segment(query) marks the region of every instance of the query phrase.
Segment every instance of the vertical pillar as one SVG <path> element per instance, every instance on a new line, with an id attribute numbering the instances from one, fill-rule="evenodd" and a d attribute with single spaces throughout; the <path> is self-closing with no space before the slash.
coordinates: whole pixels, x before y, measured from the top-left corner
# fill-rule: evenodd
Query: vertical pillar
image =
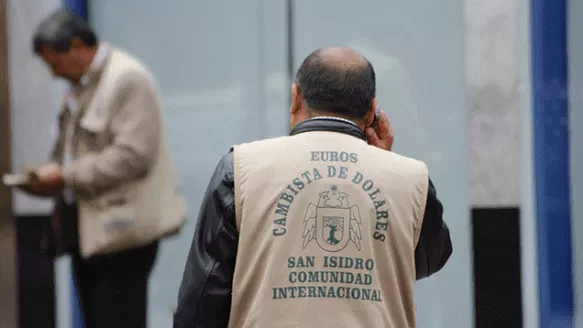
<path id="1" fill-rule="evenodd" d="M 16 234 L 16 227 L 12 211 L 12 190 L 0 184 L 0 257 L 1 261 L 0 268 L 0 327 L 18 327 L 17 265 L 16 260 L 17 245 Z M 8 38 L 6 9 L 7 5 L 5 0 L 0 0 L 0 174 L 12 171 L 11 147 L 11 128 L 10 105 L 9 97 L 10 93 L 8 58 Z"/>
<path id="2" fill-rule="evenodd" d="M 568 85 L 567 30 L 567 0 L 531 0 L 532 71 L 533 93 L 535 212 L 537 224 L 539 281 L 540 327 L 545 328 L 573 328 L 573 291 L 570 203 Z"/>

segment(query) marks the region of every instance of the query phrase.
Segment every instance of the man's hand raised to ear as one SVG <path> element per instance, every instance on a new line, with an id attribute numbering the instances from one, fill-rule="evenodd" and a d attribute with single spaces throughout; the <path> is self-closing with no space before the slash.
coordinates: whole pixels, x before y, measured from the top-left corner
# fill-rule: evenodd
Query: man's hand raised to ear
<path id="1" fill-rule="evenodd" d="M 364 132 L 367 138 L 368 145 L 369 144 L 385 150 L 390 151 L 392 147 L 394 139 L 393 134 L 392 128 L 388 119 L 385 113 L 381 110 L 379 121 L 375 128 L 367 127 Z"/>

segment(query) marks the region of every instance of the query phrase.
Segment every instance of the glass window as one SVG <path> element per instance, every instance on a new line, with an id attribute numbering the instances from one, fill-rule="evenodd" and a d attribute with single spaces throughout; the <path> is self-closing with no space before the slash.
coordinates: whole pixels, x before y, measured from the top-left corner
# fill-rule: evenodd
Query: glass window
<path id="1" fill-rule="evenodd" d="M 118 46 L 140 58 L 152 71 L 160 83 L 168 130 L 175 158 L 190 207 L 190 220 L 178 238 L 167 240 L 162 245 L 150 283 L 149 322 L 151 327 L 169 327 L 172 323 L 172 312 L 175 305 L 185 262 L 192 238 L 199 205 L 211 175 L 222 154 L 226 153 L 231 145 L 270 136 L 279 136 L 288 132 L 288 102 L 290 86 L 287 78 L 285 2 L 281 1 L 196 1 L 186 0 L 166 1 L 150 0 L 138 1 L 99 0 L 90 2 L 90 20 L 101 38 Z"/>

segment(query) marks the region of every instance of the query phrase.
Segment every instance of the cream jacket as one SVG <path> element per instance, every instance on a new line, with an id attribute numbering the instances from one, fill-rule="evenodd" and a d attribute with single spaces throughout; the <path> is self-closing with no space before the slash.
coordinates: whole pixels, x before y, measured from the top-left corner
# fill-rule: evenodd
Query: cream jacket
<path id="1" fill-rule="evenodd" d="M 119 49 L 111 48 L 103 66 L 90 66 L 85 78 L 84 85 L 75 89 L 79 112 L 74 123 L 74 141 L 72 145 L 75 160 L 64 168 L 66 185 L 74 191 L 79 207 L 79 229 L 80 249 L 82 256 L 87 257 L 97 254 L 108 253 L 146 244 L 179 231 L 186 218 L 186 204 L 178 189 L 179 184 L 177 174 L 170 153 L 164 129 L 163 116 L 155 79 L 141 63 Z M 53 160 L 63 163 L 67 127 L 74 118 L 66 104 L 60 116 L 60 134 L 53 152 Z"/>

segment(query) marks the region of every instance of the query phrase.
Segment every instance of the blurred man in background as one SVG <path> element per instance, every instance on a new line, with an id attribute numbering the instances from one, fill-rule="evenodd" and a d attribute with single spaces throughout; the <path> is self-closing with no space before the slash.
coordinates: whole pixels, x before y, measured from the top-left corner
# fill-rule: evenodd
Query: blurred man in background
<path id="1" fill-rule="evenodd" d="M 316 51 L 307 57 L 299 69 L 292 87 L 293 98 L 291 108 L 292 131 L 289 136 L 238 145 L 221 159 L 212 177 L 200 210 L 197 226 L 181 284 L 174 321 L 174 328 L 343 327 L 381 327 L 394 328 L 415 327 L 414 285 L 416 280 L 427 277 L 442 269 L 453 251 L 448 229 L 442 218 L 443 209 L 424 163 L 391 152 L 393 137 L 387 117 L 381 113 L 377 128 L 371 128 L 375 116 L 376 100 L 375 74 L 372 65 L 361 55 L 349 48 L 334 47 Z"/>
<path id="2" fill-rule="evenodd" d="M 164 136 L 162 113 L 155 80 L 144 66 L 134 58 L 106 42 L 100 42 L 90 25 L 74 13 L 64 10 L 55 13 L 42 22 L 35 33 L 33 45 L 34 51 L 47 65 L 54 76 L 68 80 L 70 84 L 59 119 L 59 132 L 50 163 L 31 171 L 31 182 L 22 188 L 29 194 L 46 197 L 56 197 L 56 208 L 52 223 L 52 231 L 47 232 L 46 245 L 53 255 L 71 254 L 86 328 L 146 328 L 146 308 L 149 276 L 155 261 L 160 237 L 177 232 L 186 209 L 176 191 L 177 181 Z M 173 226 L 160 224 L 178 218 Z"/>

